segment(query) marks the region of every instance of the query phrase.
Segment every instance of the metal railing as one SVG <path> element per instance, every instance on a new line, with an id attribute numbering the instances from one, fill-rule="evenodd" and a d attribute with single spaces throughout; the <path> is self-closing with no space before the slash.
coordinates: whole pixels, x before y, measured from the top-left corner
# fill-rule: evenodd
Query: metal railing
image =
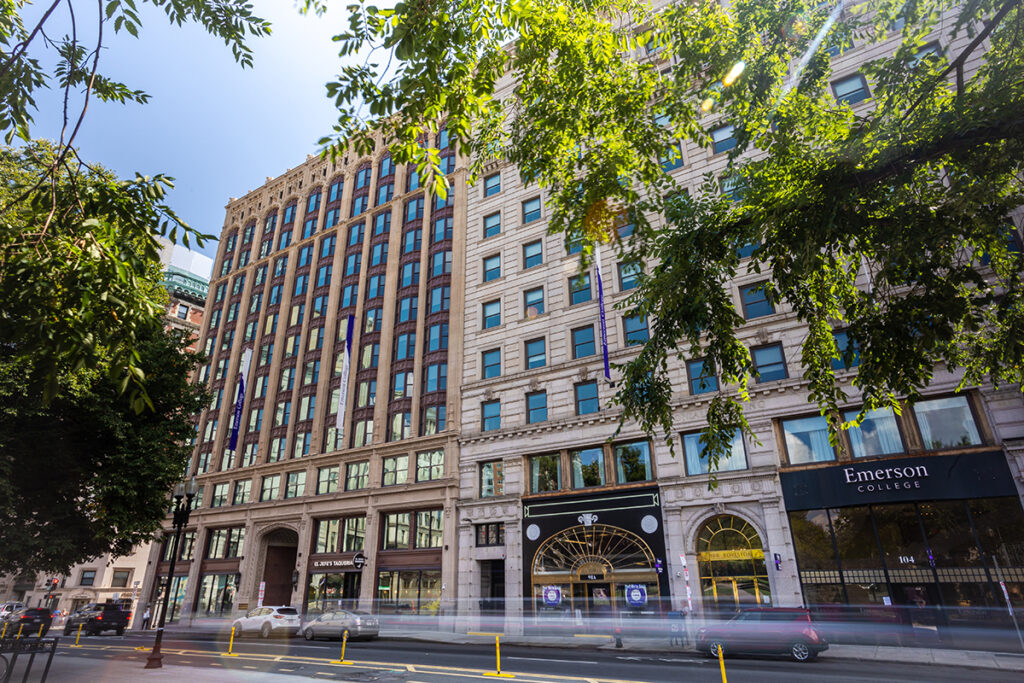
<path id="1" fill-rule="evenodd" d="M 59 637 L 17 637 L 11 636 L 0 639 L 0 683 L 8 683 L 12 680 L 19 658 L 27 655 L 29 658 L 24 670 L 22 683 L 26 683 L 38 654 L 46 654 L 46 664 L 39 683 L 45 683 L 59 639 Z"/>

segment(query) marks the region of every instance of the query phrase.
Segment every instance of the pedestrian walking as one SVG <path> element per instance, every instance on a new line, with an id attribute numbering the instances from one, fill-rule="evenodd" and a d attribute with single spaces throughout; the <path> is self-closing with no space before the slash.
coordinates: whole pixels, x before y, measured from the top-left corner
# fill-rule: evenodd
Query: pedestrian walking
<path id="1" fill-rule="evenodd" d="M 147 607 L 143 615 L 142 630 L 149 630 L 150 627 L 151 615 L 149 607 Z"/>

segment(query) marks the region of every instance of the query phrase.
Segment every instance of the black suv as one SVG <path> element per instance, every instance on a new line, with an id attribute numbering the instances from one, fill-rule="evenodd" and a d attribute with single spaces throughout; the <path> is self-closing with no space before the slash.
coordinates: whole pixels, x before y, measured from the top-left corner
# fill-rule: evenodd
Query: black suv
<path id="1" fill-rule="evenodd" d="M 98 604 L 94 603 L 85 606 L 76 612 L 68 616 L 64 626 L 64 635 L 71 635 L 82 624 L 82 631 L 88 635 L 96 635 L 105 630 L 114 630 L 118 635 L 122 635 L 127 627 L 131 617 L 131 612 L 123 610 L 118 604 L 110 603 Z"/>
<path id="2" fill-rule="evenodd" d="M 8 623 L 7 631 L 9 635 L 14 634 L 16 629 L 23 632 L 22 636 L 46 635 L 50 628 L 52 620 L 52 615 L 49 608 L 23 608 L 12 613 L 5 618 Z"/>

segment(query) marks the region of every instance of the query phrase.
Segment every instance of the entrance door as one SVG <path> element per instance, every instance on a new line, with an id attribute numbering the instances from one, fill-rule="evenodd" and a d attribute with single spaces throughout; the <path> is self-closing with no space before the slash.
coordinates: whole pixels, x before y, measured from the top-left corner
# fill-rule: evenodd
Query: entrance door
<path id="1" fill-rule="evenodd" d="M 292 574 L 294 570 L 297 553 L 297 547 L 277 546 L 267 546 L 266 561 L 263 574 L 263 579 L 266 584 L 263 604 L 270 606 L 289 605 L 292 591 Z"/>
<path id="2" fill-rule="evenodd" d="M 939 640 L 939 629 L 942 624 L 943 618 L 937 587 L 934 583 L 925 583 L 921 584 L 893 584 L 893 595 L 895 603 L 905 607 L 908 620 L 912 626 L 915 638 L 919 643 L 925 644 L 929 643 L 938 644 Z"/>

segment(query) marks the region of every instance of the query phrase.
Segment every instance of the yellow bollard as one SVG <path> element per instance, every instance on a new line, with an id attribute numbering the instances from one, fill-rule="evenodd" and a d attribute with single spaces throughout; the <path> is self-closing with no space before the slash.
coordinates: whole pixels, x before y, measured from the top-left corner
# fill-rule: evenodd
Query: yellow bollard
<path id="1" fill-rule="evenodd" d="M 345 659 L 345 654 L 347 643 L 348 634 L 348 630 L 346 628 L 343 632 L 343 638 L 341 654 L 339 660 L 332 660 L 329 662 L 333 664 L 348 665 L 353 665 L 353 662 L 349 661 Z"/>
<path id="2" fill-rule="evenodd" d="M 3 639 L 5 636 L 7 628 L 7 624 L 5 621 L 3 625 L 2 631 L 0 631 L 0 639 Z"/>
<path id="3" fill-rule="evenodd" d="M 501 672 L 500 661 L 500 636 L 496 635 L 495 637 L 496 653 L 496 672 L 486 672 L 482 675 L 487 676 L 509 678 L 514 678 L 515 676 L 511 674 Z"/>
<path id="4" fill-rule="evenodd" d="M 724 664 L 724 649 L 720 641 L 719 643 L 718 652 L 718 657 L 720 665 L 722 679 L 722 683 L 727 683 L 726 672 Z"/>
<path id="5" fill-rule="evenodd" d="M 70 647 L 80 647 L 79 642 L 80 637 L 84 624 L 80 624 L 78 631 L 76 635 L 75 643 Z"/>
<path id="6" fill-rule="evenodd" d="M 20 639 L 22 634 L 22 631 L 24 627 L 24 624 L 20 624 L 19 627 L 18 631 L 16 635 L 16 639 Z"/>
<path id="7" fill-rule="evenodd" d="M 43 635 L 43 633 L 44 625 L 42 624 L 41 623 L 37 637 L 41 639 Z"/>
<path id="8" fill-rule="evenodd" d="M 233 641 L 235 633 L 235 628 L 236 627 L 232 626 L 229 642 L 229 649 L 227 653 L 222 653 L 222 655 L 220 656 L 237 657 L 238 655 L 233 653 Z"/>

